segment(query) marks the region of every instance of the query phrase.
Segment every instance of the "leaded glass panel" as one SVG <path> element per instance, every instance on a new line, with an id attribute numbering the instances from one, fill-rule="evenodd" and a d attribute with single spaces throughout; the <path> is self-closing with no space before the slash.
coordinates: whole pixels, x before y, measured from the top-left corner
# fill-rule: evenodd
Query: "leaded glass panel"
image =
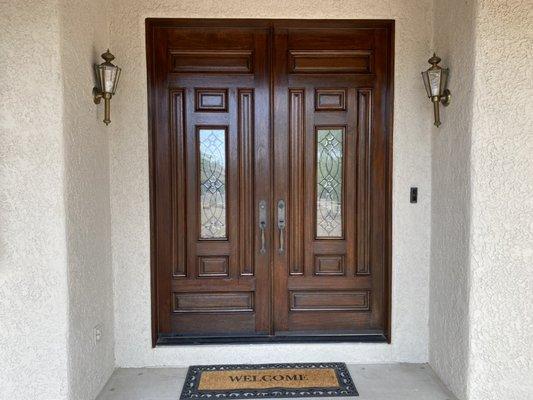
<path id="1" fill-rule="evenodd" d="M 343 228 L 342 224 L 343 164 L 343 129 L 318 129 L 316 138 L 317 144 L 317 163 L 316 168 L 317 184 L 316 191 L 317 195 L 316 214 L 316 237 L 337 238 L 342 237 Z"/>
<path id="2" fill-rule="evenodd" d="M 223 239 L 227 237 L 226 198 L 226 133 L 224 129 L 199 129 L 200 185 L 200 237 L 203 239 Z"/>

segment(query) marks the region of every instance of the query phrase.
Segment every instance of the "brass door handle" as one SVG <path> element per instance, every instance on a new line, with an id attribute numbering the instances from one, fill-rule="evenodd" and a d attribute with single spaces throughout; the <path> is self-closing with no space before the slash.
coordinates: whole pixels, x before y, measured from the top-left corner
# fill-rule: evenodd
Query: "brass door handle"
<path id="1" fill-rule="evenodd" d="M 259 218 L 260 240 L 260 253 L 262 254 L 266 253 L 266 244 L 265 231 L 267 224 L 267 218 L 266 201 L 262 199 L 259 203 Z"/>
<path id="2" fill-rule="evenodd" d="M 284 234 L 286 226 L 286 205 L 284 200 L 279 200 L 277 204 L 277 223 L 279 234 L 279 246 L 278 250 L 279 254 L 283 254 L 285 250 L 285 241 Z"/>

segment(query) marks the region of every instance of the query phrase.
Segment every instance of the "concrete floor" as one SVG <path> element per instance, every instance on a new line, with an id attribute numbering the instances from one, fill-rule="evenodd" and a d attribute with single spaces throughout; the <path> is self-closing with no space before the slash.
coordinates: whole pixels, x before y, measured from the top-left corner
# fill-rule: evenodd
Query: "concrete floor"
<path id="1" fill-rule="evenodd" d="M 334 399 L 380 400 L 457 400 L 443 385 L 427 364 L 382 364 L 378 365 L 348 365 L 349 369 L 360 397 L 338 397 Z M 141 368 L 139 369 L 120 369 L 116 370 L 96 400 L 178 400 L 180 396 L 187 369 L 183 368 Z M 325 400 L 329 398 L 313 398 L 316 400 L 321 399 Z"/>

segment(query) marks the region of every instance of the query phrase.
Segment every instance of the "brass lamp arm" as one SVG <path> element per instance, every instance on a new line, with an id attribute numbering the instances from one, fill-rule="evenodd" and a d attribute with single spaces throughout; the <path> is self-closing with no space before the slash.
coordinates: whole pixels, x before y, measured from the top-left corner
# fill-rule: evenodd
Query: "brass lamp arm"
<path id="1" fill-rule="evenodd" d="M 96 87 L 94 87 L 93 90 L 93 99 L 95 104 L 100 104 L 100 103 L 103 97 L 104 101 L 104 118 L 103 122 L 107 125 L 111 122 L 110 117 L 110 99 L 112 98 L 112 94 L 110 93 L 100 93 Z"/>
<path id="2" fill-rule="evenodd" d="M 443 92 L 443 93 L 439 98 L 440 101 L 443 106 L 447 106 L 450 104 L 451 100 L 451 94 L 450 90 L 446 89 Z"/>
<path id="3" fill-rule="evenodd" d="M 444 90 L 442 95 L 438 96 L 432 96 L 431 99 L 432 103 L 433 101 L 434 113 L 434 125 L 438 127 L 441 125 L 440 116 L 439 102 L 444 106 L 448 106 L 450 103 L 451 99 L 451 95 L 450 91 L 448 89 Z"/>

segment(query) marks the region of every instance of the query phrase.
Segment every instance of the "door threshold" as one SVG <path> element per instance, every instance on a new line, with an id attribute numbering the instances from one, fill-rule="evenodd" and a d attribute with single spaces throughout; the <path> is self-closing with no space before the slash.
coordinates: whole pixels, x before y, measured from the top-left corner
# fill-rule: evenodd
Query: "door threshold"
<path id="1" fill-rule="evenodd" d="M 327 334 L 311 334 L 307 335 L 295 334 L 263 335 L 259 336 L 211 336 L 199 337 L 168 335 L 160 335 L 155 346 L 188 345 L 230 344 L 273 343 L 332 343 L 355 342 L 363 342 L 388 343 L 387 337 L 382 333 L 364 333 L 362 334 L 341 334 L 337 335 Z"/>

